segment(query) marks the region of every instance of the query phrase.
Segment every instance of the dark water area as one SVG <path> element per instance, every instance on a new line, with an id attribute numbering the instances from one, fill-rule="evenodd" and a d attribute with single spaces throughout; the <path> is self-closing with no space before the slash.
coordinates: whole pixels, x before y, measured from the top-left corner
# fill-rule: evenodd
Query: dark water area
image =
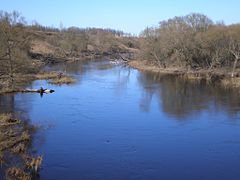
<path id="1" fill-rule="evenodd" d="M 44 81 L 36 81 L 30 86 L 37 89 L 41 86 L 56 90 L 54 94 L 48 94 L 41 97 L 37 94 L 20 94 L 0 96 L 0 105 L 1 111 L 12 111 L 26 116 L 32 124 L 36 124 L 41 127 L 34 137 L 32 148 L 36 153 L 43 155 L 43 163 L 40 173 L 41 179 L 75 179 L 100 180 L 133 179 L 142 180 L 149 179 L 153 180 L 166 179 L 227 179 L 240 179 L 240 96 L 233 90 L 227 90 L 215 85 L 204 82 L 192 82 L 172 76 L 165 76 L 154 73 L 146 73 L 121 65 L 114 65 L 106 61 L 89 62 L 54 66 L 49 69 L 60 70 L 69 73 L 77 79 L 77 83 L 69 86 L 65 85 L 59 86 L 51 85 Z"/>

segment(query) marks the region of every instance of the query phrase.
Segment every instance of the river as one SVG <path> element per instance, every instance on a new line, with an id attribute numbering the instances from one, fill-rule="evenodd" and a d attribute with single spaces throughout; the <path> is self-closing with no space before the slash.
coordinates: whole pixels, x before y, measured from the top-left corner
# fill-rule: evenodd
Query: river
<path id="1" fill-rule="evenodd" d="M 57 65 L 49 68 L 66 72 L 74 76 L 77 80 L 77 84 L 57 86 L 49 84 L 45 81 L 34 81 L 29 87 L 36 88 L 42 86 L 55 90 L 55 93 L 40 96 L 34 93 L 30 93 L 0 96 L 0 107 L 2 112 L 10 111 L 21 114 L 31 123 L 40 127 L 35 134 L 31 147 L 32 151 L 43 156 L 43 162 L 39 178 L 56 180 L 63 179 L 112 180 L 126 180 L 131 179 L 144 180 L 149 179 L 153 180 L 166 179 L 240 179 L 240 96 L 233 90 L 223 89 L 218 86 L 201 81 L 188 81 L 173 76 L 142 72 L 123 65 L 115 65 L 107 61 L 91 61 L 89 62 L 61 65 Z"/>

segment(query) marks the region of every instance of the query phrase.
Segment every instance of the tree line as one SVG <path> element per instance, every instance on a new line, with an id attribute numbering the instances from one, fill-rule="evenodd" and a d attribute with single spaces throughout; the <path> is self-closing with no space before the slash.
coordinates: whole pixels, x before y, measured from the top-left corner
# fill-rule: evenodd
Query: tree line
<path id="1" fill-rule="evenodd" d="M 128 49 L 138 45 L 136 38 L 126 37 L 128 35 L 121 31 L 112 29 L 90 28 L 80 28 L 76 27 L 62 28 L 64 27 L 59 28 L 43 26 L 35 22 L 34 24 L 30 25 L 27 24 L 24 17 L 23 18 L 19 12 L 8 12 L 0 11 L 0 81 L 4 79 L 10 87 L 14 85 L 14 80 L 21 74 L 36 73 L 39 69 L 39 64 L 34 59 L 42 60 L 44 64 L 44 60 L 51 59 L 77 59 L 89 57 L 94 57 L 110 54 L 127 51 Z M 35 47 L 37 54 L 32 51 Z M 1 81 L 0 83 L 0 90 L 3 83 Z M 45 51 L 37 51 L 42 48 Z"/>
<path id="2" fill-rule="evenodd" d="M 108 55 L 129 52 L 134 49 L 140 49 L 140 51 L 131 51 L 139 54 L 139 58 L 162 68 L 170 68 L 174 67 L 186 69 L 206 69 L 210 70 L 223 68 L 231 71 L 232 76 L 235 76 L 235 69 L 239 66 L 240 50 L 240 24 L 230 25 L 226 25 L 223 23 L 215 23 L 208 17 L 202 14 L 194 13 L 184 16 L 175 17 L 165 21 L 161 21 L 157 27 L 148 27 L 141 33 L 139 37 L 132 37 L 121 31 L 111 29 L 89 28 L 80 28 L 76 27 L 62 28 L 46 27 L 35 23 L 29 26 L 23 17 L 16 11 L 10 13 L 6 12 L 0 11 L 0 80 L 6 78 L 9 84 L 12 85 L 15 78 L 19 74 L 35 73 L 39 68 L 37 63 L 32 59 L 37 57 L 32 55 L 33 42 L 40 46 L 46 45 L 45 49 L 47 54 L 46 58 L 57 58 L 61 59 L 72 58 L 86 58 L 87 56 Z"/>
<path id="3" fill-rule="evenodd" d="M 238 65 L 238 63 L 240 56 L 240 24 L 230 25 L 226 25 L 223 23 L 215 23 L 205 15 L 196 13 L 194 13 L 184 16 L 175 17 L 166 21 L 161 21 L 157 27 L 148 27 L 140 34 L 141 50 L 140 59 L 143 59 L 153 63 L 162 68 L 177 67 L 189 69 L 207 69 L 226 68 L 230 68 L 232 72 L 232 76 L 234 76 L 235 70 Z"/>

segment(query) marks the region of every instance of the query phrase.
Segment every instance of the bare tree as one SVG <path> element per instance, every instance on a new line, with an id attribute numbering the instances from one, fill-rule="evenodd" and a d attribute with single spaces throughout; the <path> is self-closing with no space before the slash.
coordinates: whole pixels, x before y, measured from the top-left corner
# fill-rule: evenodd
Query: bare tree
<path id="1" fill-rule="evenodd" d="M 166 21 L 161 21 L 158 28 L 147 28 L 142 32 L 141 58 L 154 62 L 160 67 L 180 67 L 189 69 L 199 68 L 204 69 L 209 69 L 219 67 L 232 67 L 232 76 L 234 76 L 240 56 L 240 25 L 226 26 L 222 23 L 214 24 L 211 19 L 204 15 L 195 13 L 185 16 L 175 17 Z"/>
<path id="2" fill-rule="evenodd" d="M 229 45 L 228 50 L 234 58 L 234 60 L 232 70 L 231 76 L 234 77 L 236 67 L 237 67 L 238 62 L 240 58 L 240 25 L 234 25 L 229 28 Z"/>
<path id="3" fill-rule="evenodd" d="M 5 13 L 1 12 L 0 15 L 0 38 L 1 36 L 0 47 L 1 45 L 0 52 L 1 74 L 7 76 L 9 81 L 11 88 L 14 88 L 14 82 L 16 74 L 21 74 L 26 72 L 32 68 L 31 63 L 28 58 L 27 52 L 29 43 L 29 37 L 24 28 L 24 21 L 22 17 L 17 12 L 9 13 Z"/>

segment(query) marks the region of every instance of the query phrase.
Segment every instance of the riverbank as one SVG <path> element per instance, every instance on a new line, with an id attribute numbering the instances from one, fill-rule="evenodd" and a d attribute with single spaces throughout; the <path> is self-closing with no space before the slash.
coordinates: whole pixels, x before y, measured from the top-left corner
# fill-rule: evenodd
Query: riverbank
<path id="1" fill-rule="evenodd" d="M 68 84 L 72 84 L 76 82 L 76 81 L 73 77 L 63 73 L 61 72 L 51 71 L 49 72 L 41 72 L 35 75 L 34 74 L 34 79 L 39 80 L 49 80 L 47 81 L 51 84 L 59 85 Z"/>
<path id="2" fill-rule="evenodd" d="M 5 169 L 5 179 L 25 179 L 27 180 L 32 178 L 33 174 L 37 174 L 41 164 L 42 160 L 42 156 L 33 156 L 29 153 L 29 149 L 32 139 L 32 132 L 34 132 L 36 128 L 30 125 L 26 122 L 14 117 L 12 114 L 0 114 L 0 160 L 1 168 Z"/>
<path id="3" fill-rule="evenodd" d="M 239 74 L 240 74 L 239 70 L 236 70 L 235 77 L 231 77 L 231 69 L 226 69 L 228 68 L 206 70 L 200 69 L 202 70 L 188 70 L 181 68 L 160 68 L 155 65 L 147 63 L 147 61 L 144 61 L 135 60 L 128 62 L 128 65 L 133 68 L 137 69 L 141 71 L 147 71 L 156 73 L 167 74 L 177 75 L 181 77 L 185 78 L 189 80 L 195 80 L 193 81 L 200 80 L 206 80 L 214 83 L 218 83 L 225 88 L 239 88 L 240 90 L 240 79 Z"/>
<path id="4" fill-rule="evenodd" d="M 10 86 L 8 81 L 3 79 L 0 79 L 0 95 L 3 94 L 9 93 L 24 92 L 28 92 L 23 88 L 25 87 L 31 82 L 35 80 L 46 80 L 50 83 L 52 84 L 59 85 L 67 84 L 67 85 L 75 83 L 76 81 L 73 77 L 66 74 L 64 74 L 61 72 L 52 71 L 48 72 L 40 71 L 42 72 L 40 72 L 36 74 L 30 74 L 20 75 L 22 74 L 16 75 L 16 78 L 14 78 L 15 85 L 14 86 Z"/>

